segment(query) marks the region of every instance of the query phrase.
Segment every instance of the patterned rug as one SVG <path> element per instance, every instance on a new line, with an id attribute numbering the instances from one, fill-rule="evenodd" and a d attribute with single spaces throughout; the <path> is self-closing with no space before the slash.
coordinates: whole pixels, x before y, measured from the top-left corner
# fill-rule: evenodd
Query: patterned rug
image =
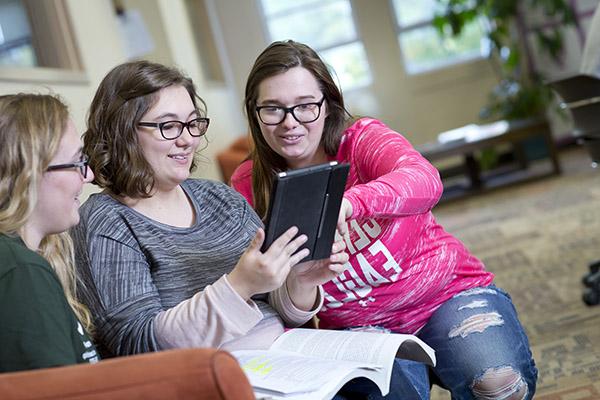
<path id="1" fill-rule="evenodd" d="M 510 292 L 529 337 L 539 373 L 538 387 L 535 399 L 546 400 L 600 400 L 600 306 L 587 307 L 582 300 L 583 285 L 580 280 L 588 271 L 589 262 L 600 259 L 600 168 L 592 169 L 588 155 L 581 149 L 575 148 L 561 152 L 563 175 L 500 190 L 487 194 L 437 206 L 434 210 L 437 219 L 447 230 L 461 239 L 474 254 L 483 260 L 489 270 L 496 274 L 496 284 Z M 431 396 L 435 400 L 445 400 L 451 397 L 438 387 Z"/>

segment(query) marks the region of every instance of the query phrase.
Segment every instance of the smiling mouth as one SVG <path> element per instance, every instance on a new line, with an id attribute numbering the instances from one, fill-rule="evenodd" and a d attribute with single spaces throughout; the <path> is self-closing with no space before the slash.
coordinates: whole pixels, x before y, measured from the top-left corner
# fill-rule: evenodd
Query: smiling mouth
<path id="1" fill-rule="evenodd" d="M 281 139 L 285 141 L 295 141 L 302 137 L 302 135 L 288 135 L 286 136 L 281 136 Z"/>
<path id="2" fill-rule="evenodd" d="M 189 154 L 183 155 L 177 154 L 179 155 L 168 155 L 168 157 L 176 160 L 183 161 L 187 160 L 188 159 L 190 155 Z"/>

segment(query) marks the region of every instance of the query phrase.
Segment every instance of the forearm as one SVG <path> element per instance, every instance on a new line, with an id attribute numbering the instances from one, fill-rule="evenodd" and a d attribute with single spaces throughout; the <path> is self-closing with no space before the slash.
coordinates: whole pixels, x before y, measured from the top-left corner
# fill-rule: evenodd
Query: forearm
<path id="1" fill-rule="evenodd" d="M 293 279 L 288 278 L 285 284 L 278 289 L 269 294 L 269 302 L 278 312 L 288 327 L 294 327 L 302 325 L 313 317 L 318 312 L 322 305 L 323 301 L 323 295 L 321 286 L 306 288 L 301 287 L 295 284 Z"/>
<path id="2" fill-rule="evenodd" d="M 253 301 L 244 301 L 231 287 L 225 275 L 213 284 L 206 287 L 204 291 L 196 294 L 191 298 L 168 310 L 159 313 L 154 319 L 154 334 L 161 349 L 189 347 L 218 347 L 227 342 L 245 335 L 261 321 L 264 316 Z"/>
<path id="3" fill-rule="evenodd" d="M 364 184 L 355 185 L 343 195 L 351 203 L 353 211 L 352 218 L 385 218 L 421 214 L 431 210 L 440 199 L 443 189 L 442 183 L 436 169 L 414 170 L 403 172 L 393 172 Z"/>
<path id="4" fill-rule="evenodd" d="M 380 218 L 419 214 L 429 211 L 437 202 L 441 196 L 443 189 L 438 170 L 426 159 L 401 135 L 376 120 L 364 119 L 356 128 L 354 139 L 349 143 L 354 175 L 357 179 L 351 182 L 351 186 L 343 196 L 352 203 L 353 210 L 352 218 Z"/>

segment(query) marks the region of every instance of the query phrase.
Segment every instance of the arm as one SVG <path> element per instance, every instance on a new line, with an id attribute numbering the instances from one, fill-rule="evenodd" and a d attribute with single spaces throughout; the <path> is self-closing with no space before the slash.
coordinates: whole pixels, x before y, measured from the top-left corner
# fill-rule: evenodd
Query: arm
<path id="1" fill-rule="evenodd" d="M 0 277 L 0 322 L 0 372 L 34 369 L 75 364 L 82 361 L 81 354 L 77 354 L 72 337 L 77 322 L 65 299 L 62 287 L 50 271 L 39 265 L 22 265 Z"/>
<path id="2" fill-rule="evenodd" d="M 362 120 L 350 128 L 352 138 L 341 146 L 350 146 L 351 162 L 359 181 L 364 183 L 355 185 L 346 191 L 344 198 L 350 202 L 352 207 L 352 218 L 385 217 L 394 217 L 426 213 L 439 201 L 443 188 L 439 174 L 435 167 L 416 151 L 404 137 L 377 121 L 371 120 Z"/>
<path id="3" fill-rule="evenodd" d="M 284 284 L 269 294 L 269 302 L 277 311 L 288 326 L 300 326 L 312 318 L 320 308 L 322 304 L 322 290 L 320 285 L 334 278 L 343 270 L 343 265 L 348 259 L 347 254 L 343 253 L 346 244 L 342 241 L 335 245 L 330 259 L 298 264 L 292 269 Z M 244 196 L 249 205 L 253 205 L 252 184 L 252 162 L 248 159 L 238 167 L 232 176 L 231 183 L 234 189 Z"/>
<path id="4" fill-rule="evenodd" d="M 97 327 L 98 333 L 113 354 L 125 355 L 176 347 L 218 347 L 223 343 L 244 334 L 255 326 L 262 319 L 262 314 L 252 301 L 244 301 L 222 278 L 190 298 L 169 309 L 163 308 L 159 292 L 152 279 L 151 266 L 141 251 L 116 240 L 98 236 L 89 247 L 89 260 L 93 283 L 96 288 L 98 299 L 91 307 L 96 315 L 100 311 L 101 321 Z"/>

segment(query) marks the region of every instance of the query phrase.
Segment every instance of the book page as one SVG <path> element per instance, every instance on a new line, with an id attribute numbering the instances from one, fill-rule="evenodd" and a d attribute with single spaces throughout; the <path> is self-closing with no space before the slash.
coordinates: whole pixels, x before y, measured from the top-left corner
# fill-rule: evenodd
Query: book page
<path id="1" fill-rule="evenodd" d="M 395 334 L 372 332 L 346 331 L 315 329 L 305 329 L 299 328 L 287 331 L 276 340 L 270 349 L 291 351 L 305 355 L 338 360 L 357 361 L 386 366 L 392 358 L 391 355 L 401 358 L 425 363 L 435 367 L 435 354 L 434 350 L 414 335 Z"/>
<path id="2" fill-rule="evenodd" d="M 340 361 L 301 356 L 296 353 L 268 350 L 243 350 L 232 352 L 246 374 L 253 388 L 267 397 L 293 399 L 300 398 L 323 399 L 332 397 L 346 382 L 354 377 L 363 376 L 373 379 L 377 374 L 381 374 L 381 367 L 364 363 Z"/>

